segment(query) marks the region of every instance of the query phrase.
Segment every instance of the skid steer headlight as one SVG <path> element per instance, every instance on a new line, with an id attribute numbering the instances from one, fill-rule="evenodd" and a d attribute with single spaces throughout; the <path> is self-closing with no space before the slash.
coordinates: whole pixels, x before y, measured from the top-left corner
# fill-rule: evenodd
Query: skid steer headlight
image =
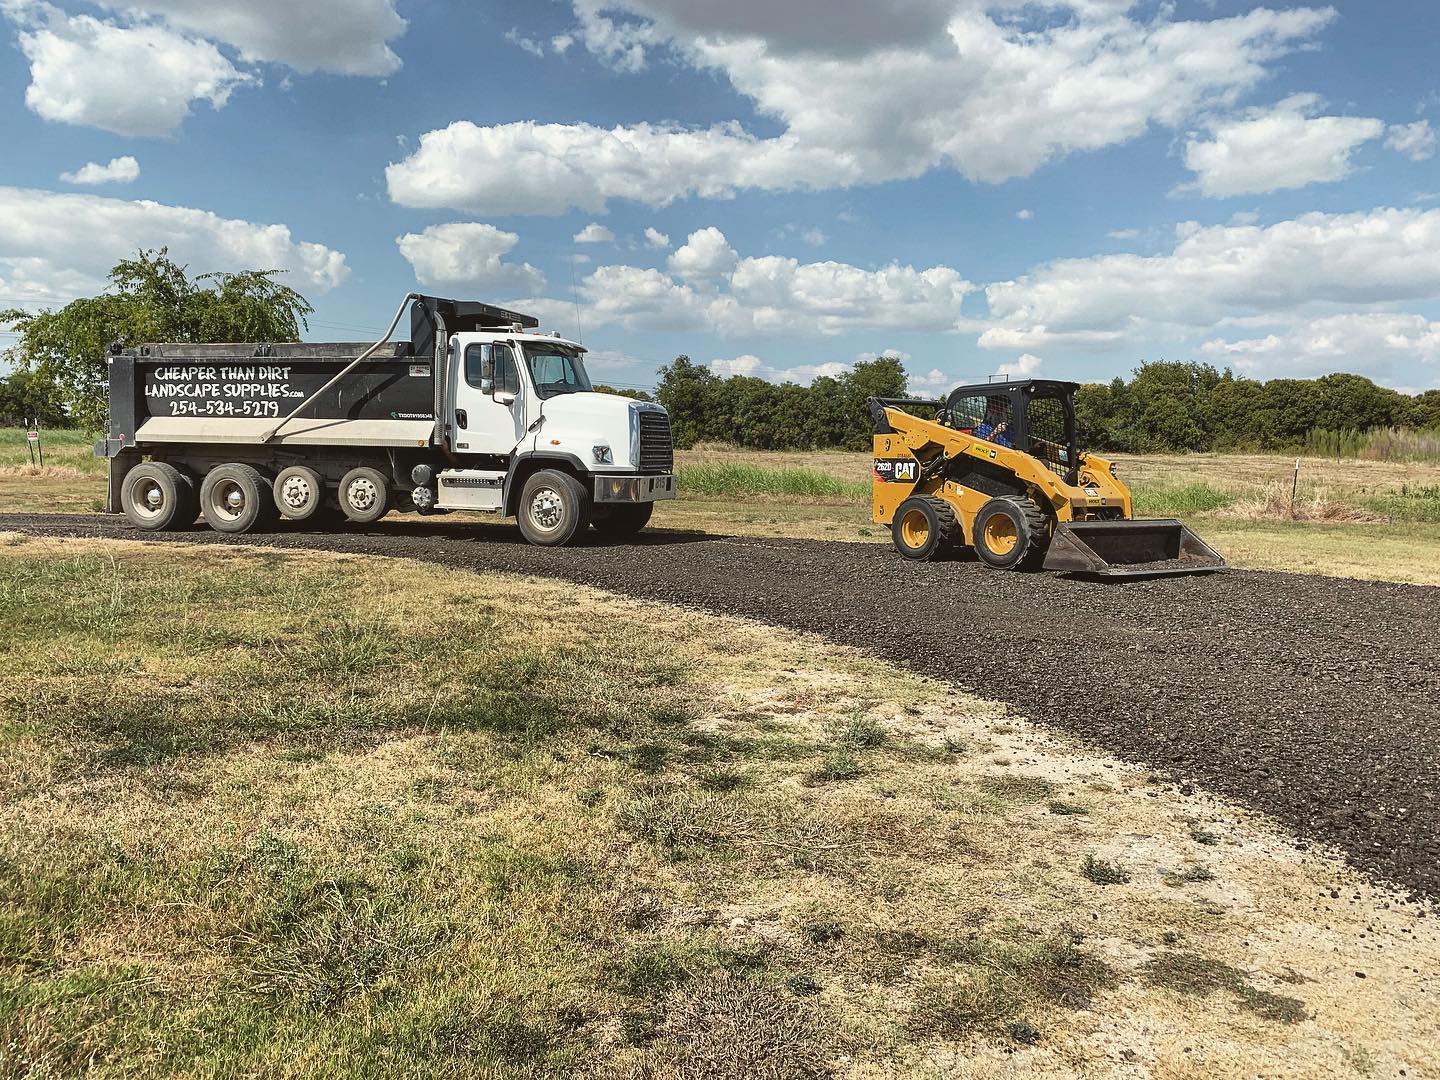
<path id="1" fill-rule="evenodd" d="M 607 445 L 602 444 L 592 447 L 592 451 L 593 459 L 596 464 L 613 464 L 612 449 Z"/>

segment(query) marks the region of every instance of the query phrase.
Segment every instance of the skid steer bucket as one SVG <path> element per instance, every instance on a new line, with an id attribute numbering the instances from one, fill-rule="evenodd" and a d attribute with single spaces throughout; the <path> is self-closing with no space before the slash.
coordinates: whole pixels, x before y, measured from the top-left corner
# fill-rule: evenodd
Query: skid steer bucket
<path id="1" fill-rule="evenodd" d="M 1074 522 L 1058 526 L 1047 553 L 1043 569 L 1116 577 L 1131 576 L 1158 576 L 1222 570 L 1227 566 L 1225 559 L 1177 519 Z"/>

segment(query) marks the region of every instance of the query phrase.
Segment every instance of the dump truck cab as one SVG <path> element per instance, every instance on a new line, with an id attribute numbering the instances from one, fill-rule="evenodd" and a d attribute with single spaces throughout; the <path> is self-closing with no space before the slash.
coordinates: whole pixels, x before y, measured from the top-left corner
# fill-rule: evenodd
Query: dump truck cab
<path id="1" fill-rule="evenodd" d="M 1132 496 L 1109 460 L 1081 449 L 1074 404 L 1078 383 L 1051 380 L 1009 380 L 959 386 L 943 399 L 871 399 L 870 408 L 875 425 L 871 520 L 891 527 L 896 549 L 911 559 L 928 559 L 961 547 L 972 547 L 982 561 L 1001 570 L 1033 566 L 1103 574 L 1155 574 L 1224 568 L 1224 560 L 1178 521 L 1134 521 Z M 914 415 L 921 410 L 934 410 L 933 420 Z"/>
<path id="2" fill-rule="evenodd" d="M 441 508 L 498 510 L 513 515 L 526 482 L 538 469 L 560 469 L 585 481 L 593 504 L 644 503 L 674 497 L 673 454 L 668 414 L 659 405 L 595 391 L 584 362 L 584 346 L 555 334 L 532 333 L 517 326 L 507 330 L 458 333 L 449 337 L 448 401 L 439 414 L 446 418 L 443 435 L 458 468 L 440 474 L 438 495 Z M 473 473 L 495 482 L 486 486 L 463 486 Z"/>

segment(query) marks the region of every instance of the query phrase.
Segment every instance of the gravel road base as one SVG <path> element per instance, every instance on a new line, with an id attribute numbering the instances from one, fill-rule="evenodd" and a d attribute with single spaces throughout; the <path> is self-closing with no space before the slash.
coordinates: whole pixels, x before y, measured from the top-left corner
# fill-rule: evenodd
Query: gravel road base
<path id="1" fill-rule="evenodd" d="M 0 529 L 38 534 L 246 544 L 416 558 L 455 567 L 536 574 L 813 632 L 1009 705 L 1027 717 L 1096 742 L 1123 758 L 1156 766 L 1271 814 L 1305 838 L 1335 845 L 1361 868 L 1425 897 L 1440 898 L 1440 587 L 1248 571 L 1106 582 L 1037 573 L 994 572 L 969 561 L 911 564 L 881 545 L 729 538 L 664 532 L 644 533 L 637 543 L 551 550 L 528 546 L 511 530 L 429 521 L 398 521 L 322 534 L 293 529 L 234 539 L 203 529 L 173 534 L 143 534 L 118 517 L 4 514 Z"/>

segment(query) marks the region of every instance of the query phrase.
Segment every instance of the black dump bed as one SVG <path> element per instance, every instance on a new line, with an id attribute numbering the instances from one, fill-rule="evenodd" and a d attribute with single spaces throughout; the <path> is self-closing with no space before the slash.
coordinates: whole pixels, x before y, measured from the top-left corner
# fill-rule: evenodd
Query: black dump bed
<path id="1" fill-rule="evenodd" d="M 420 296 L 411 305 L 411 339 L 384 344 L 347 373 L 346 368 L 373 345 L 369 342 L 248 344 L 159 343 L 111 352 L 109 363 L 110 427 L 102 451 L 107 457 L 147 443 L 254 443 L 274 439 L 293 442 L 357 441 L 370 445 L 409 445 L 429 441 L 440 399 L 436 384 L 436 334 L 537 325 L 535 318 L 485 304 Z M 275 434 L 274 428 L 304 403 L 304 410 Z"/>

